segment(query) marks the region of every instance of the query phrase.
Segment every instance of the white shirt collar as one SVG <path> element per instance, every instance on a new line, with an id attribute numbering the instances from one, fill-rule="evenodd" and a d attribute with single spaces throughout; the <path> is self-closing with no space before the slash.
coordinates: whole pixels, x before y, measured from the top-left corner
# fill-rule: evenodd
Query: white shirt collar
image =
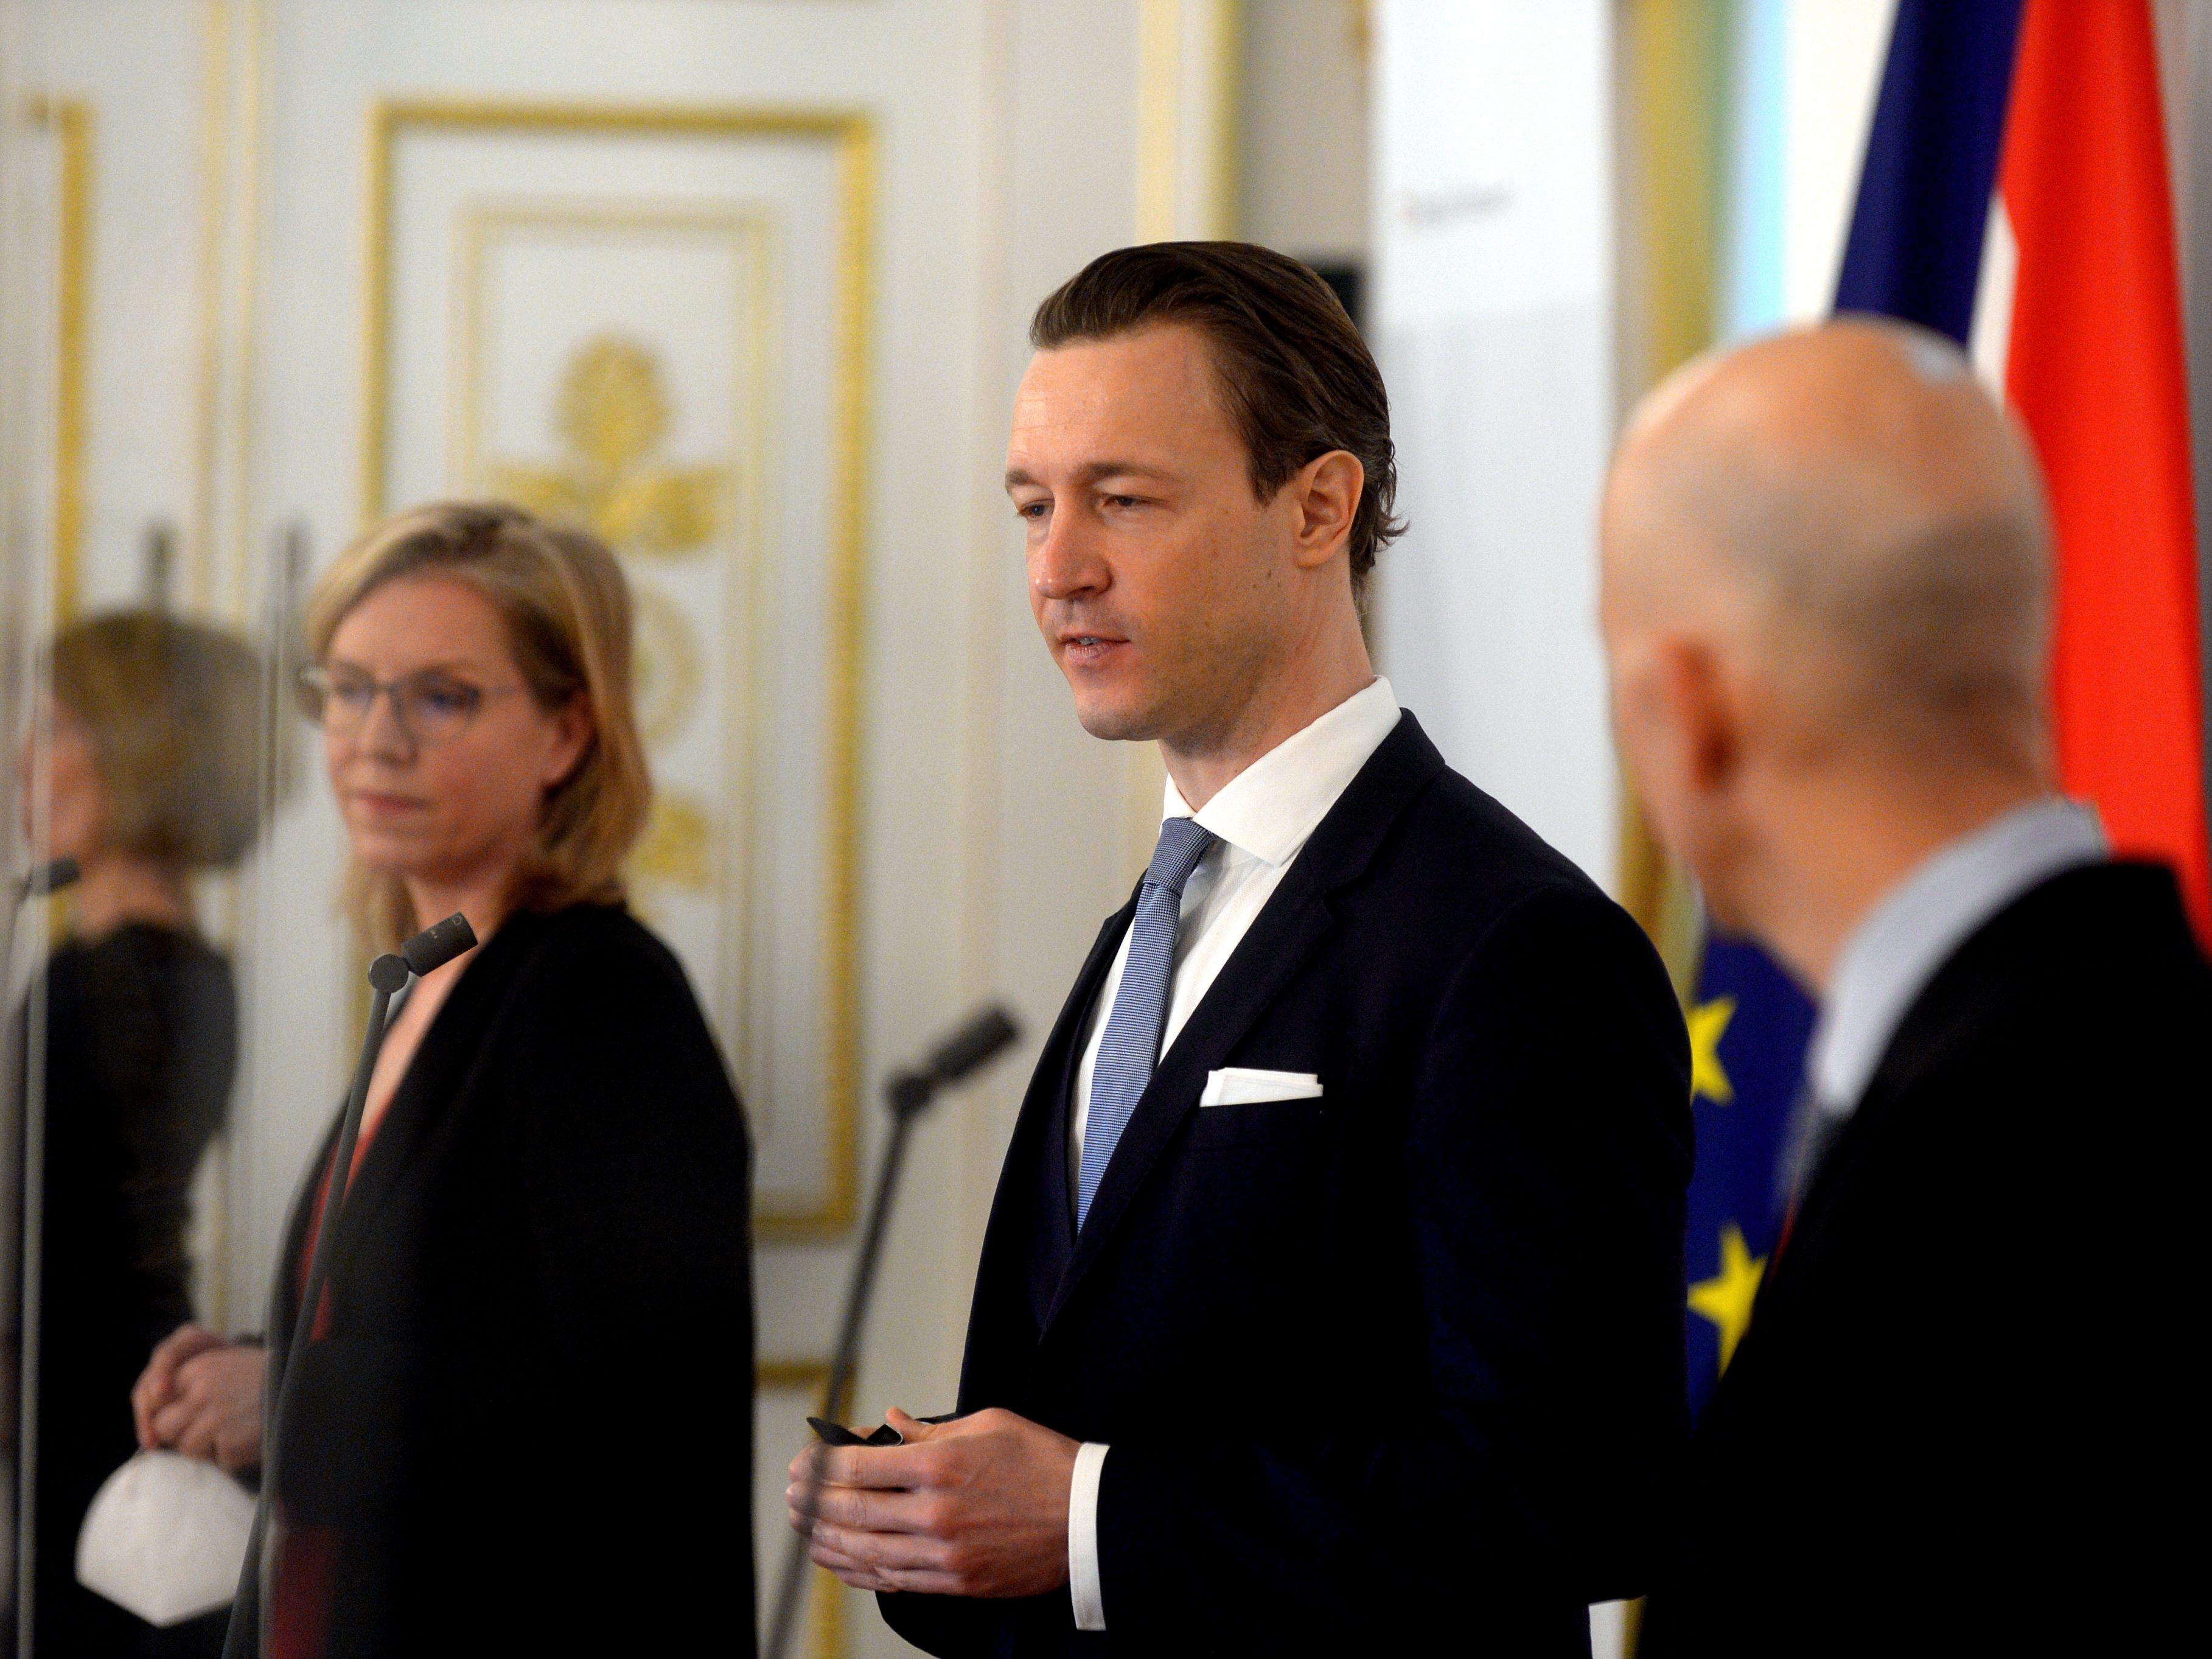
<path id="1" fill-rule="evenodd" d="M 1839 956 L 1812 1041 L 1808 1070 L 1813 1089 L 1824 1110 L 1845 1116 L 1855 1109 L 1904 1017 L 1932 976 L 1972 933 L 2021 895 L 2062 870 L 2107 858 L 2106 839 L 2091 807 L 2051 797 L 2013 810 L 1933 854 L 1890 892 L 1856 929 Z"/>
<path id="2" fill-rule="evenodd" d="M 1288 864 L 1401 719 L 1401 708 L 1388 680 L 1379 678 L 1259 757 L 1218 791 L 1202 810 L 1194 814 L 1170 777 L 1164 785 L 1163 817 L 1188 817 L 1231 846 L 1273 866 Z"/>

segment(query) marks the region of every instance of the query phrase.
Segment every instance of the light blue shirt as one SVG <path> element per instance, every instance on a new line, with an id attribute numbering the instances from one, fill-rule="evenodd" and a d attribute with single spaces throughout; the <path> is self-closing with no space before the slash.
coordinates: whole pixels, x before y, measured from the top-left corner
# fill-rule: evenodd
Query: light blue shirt
<path id="1" fill-rule="evenodd" d="M 1884 897 L 1847 940 L 1822 1003 L 1808 1058 L 1808 1076 L 1816 1101 L 1829 1115 L 1843 1119 L 1855 1111 L 1904 1017 L 1939 969 L 1974 932 L 2022 894 L 2063 870 L 2106 860 L 2109 846 L 2093 808 L 2054 796 L 2016 808 L 1933 854 Z"/>

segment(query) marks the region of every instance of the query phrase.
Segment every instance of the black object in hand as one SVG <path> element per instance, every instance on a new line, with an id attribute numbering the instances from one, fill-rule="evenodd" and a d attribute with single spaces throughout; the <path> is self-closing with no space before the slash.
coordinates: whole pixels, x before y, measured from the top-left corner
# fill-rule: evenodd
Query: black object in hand
<path id="1" fill-rule="evenodd" d="M 886 1424 L 864 1434 L 858 1431 L 821 1418 L 810 1416 L 805 1419 L 823 1443 L 836 1446 L 864 1446 L 884 1447 L 903 1444 L 903 1438 L 896 1430 Z"/>

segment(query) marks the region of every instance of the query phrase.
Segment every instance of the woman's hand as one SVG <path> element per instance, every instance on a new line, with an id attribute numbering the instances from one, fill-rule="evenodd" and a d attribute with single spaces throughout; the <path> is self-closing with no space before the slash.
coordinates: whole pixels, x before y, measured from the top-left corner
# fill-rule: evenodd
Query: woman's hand
<path id="1" fill-rule="evenodd" d="M 132 1393 L 133 1414 L 140 1444 L 144 1448 L 167 1447 L 183 1455 L 212 1462 L 231 1474 L 258 1467 L 261 1457 L 261 1400 L 266 1355 L 259 1346 L 231 1343 L 194 1323 L 180 1327 L 156 1347 Z"/>

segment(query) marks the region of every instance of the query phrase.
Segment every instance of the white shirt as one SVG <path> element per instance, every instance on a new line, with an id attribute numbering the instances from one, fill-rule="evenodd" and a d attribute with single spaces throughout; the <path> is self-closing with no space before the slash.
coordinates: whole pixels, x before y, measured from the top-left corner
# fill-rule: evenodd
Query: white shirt
<path id="1" fill-rule="evenodd" d="M 1194 815 L 1170 778 L 1164 788 L 1162 817 L 1190 817 L 1219 840 L 1201 860 L 1183 889 L 1161 1056 L 1166 1054 L 1309 838 L 1401 719 L 1401 708 L 1388 681 L 1379 678 L 1251 763 Z M 1105 1630 L 1097 1539 L 1097 1501 L 1106 1446 L 1091 1442 L 1079 1449 L 1069 1508 L 1069 1569 L 1077 1627 L 1087 1631 Z M 1097 1059 L 1129 953 L 1130 938 L 1126 931 L 1093 1008 L 1074 1086 L 1069 1147 L 1071 1194 L 1079 1170 Z"/>
<path id="2" fill-rule="evenodd" d="M 2063 870 L 2106 859 L 2107 842 L 2093 809 L 2055 796 L 2016 808 L 1935 853 L 1891 891 L 1856 929 L 1839 956 L 1812 1041 L 1808 1068 L 1815 1098 L 1827 1115 L 1846 1118 L 1855 1110 L 1903 1018 L 1935 974 L 1969 936 L 2021 895 Z"/>

